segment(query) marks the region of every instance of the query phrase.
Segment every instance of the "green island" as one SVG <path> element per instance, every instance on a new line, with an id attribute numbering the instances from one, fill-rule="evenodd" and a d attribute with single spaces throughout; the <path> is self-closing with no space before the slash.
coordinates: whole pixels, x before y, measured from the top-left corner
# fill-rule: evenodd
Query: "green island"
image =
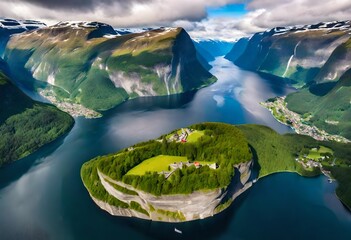
<path id="1" fill-rule="evenodd" d="M 34 101 L 19 90 L 16 86 L 12 84 L 8 77 L 4 73 L 0 71 L 0 158 L 0 165 L 23 158 L 24 157 L 35 151 L 42 146 L 56 139 L 70 130 L 74 122 L 73 118 L 67 114 L 59 110 L 54 106 Z"/>
<path id="2" fill-rule="evenodd" d="M 97 157 L 87 162 L 82 166 L 81 175 L 84 184 L 95 203 L 101 208 L 113 215 L 135 217 L 157 221 L 176 222 L 187 221 L 209 217 L 220 212 L 229 207 L 235 198 L 250 187 L 259 179 L 270 174 L 281 172 L 294 172 L 306 177 L 313 177 L 323 173 L 331 179 L 336 179 L 339 183 L 336 193 L 342 202 L 347 206 L 351 206 L 351 193 L 348 187 L 350 168 L 351 147 L 349 143 L 327 142 L 318 141 L 308 136 L 293 134 L 280 135 L 268 127 L 257 125 L 241 125 L 237 126 L 221 123 L 202 123 L 176 130 L 157 139 L 137 144 L 113 154 Z M 258 169 L 256 177 L 253 168 Z"/>
<path id="3" fill-rule="evenodd" d="M 99 206 L 114 215 L 133 216 L 160 221 L 168 221 L 172 222 L 185 221 L 211 216 L 218 211 L 218 207 L 231 199 L 229 187 L 235 178 L 235 184 L 245 185 L 250 179 L 252 163 L 252 155 L 247 140 L 241 131 L 232 125 L 217 123 L 202 123 L 178 130 L 154 140 L 134 145 L 117 153 L 96 158 L 84 164 L 81 170 L 82 179 L 91 196 Z M 131 205 L 132 201 L 138 203 L 138 208 L 135 208 L 136 204 Z M 127 191 L 131 191 L 137 194 L 128 194 Z M 240 170 L 234 175 L 235 168 Z"/>

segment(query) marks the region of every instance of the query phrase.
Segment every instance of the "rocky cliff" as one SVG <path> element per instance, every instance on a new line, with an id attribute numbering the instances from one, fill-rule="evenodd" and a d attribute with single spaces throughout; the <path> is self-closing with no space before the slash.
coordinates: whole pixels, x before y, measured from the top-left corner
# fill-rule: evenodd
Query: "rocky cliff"
<path id="1" fill-rule="evenodd" d="M 351 30 L 350 25 L 351 21 L 339 21 L 337 22 L 321 23 L 310 25 L 286 27 L 279 27 L 255 34 L 250 38 L 246 48 L 239 58 L 236 59 L 227 54 L 227 58 L 234 61 L 236 65 L 246 69 L 268 73 L 293 80 L 296 85 L 301 87 L 306 83 L 316 82 L 337 81 L 341 76 L 350 66 L 351 57 L 347 48 Z"/>
<path id="2" fill-rule="evenodd" d="M 106 202 L 93 198 L 94 202 L 102 209 L 108 212 L 112 215 L 117 216 L 136 217 L 155 221 L 172 222 L 177 222 L 188 221 L 210 217 L 226 208 L 222 208 L 218 212 L 217 207 L 221 205 L 225 199 L 227 202 L 228 200 L 232 201 L 252 185 L 250 179 L 253 162 L 251 161 L 246 163 L 236 165 L 233 171 L 237 169 L 237 176 L 234 177 L 241 181 L 235 181 L 226 189 L 220 189 L 204 191 L 199 191 L 189 194 L 184 194 L 157 196 L 136 189 L 132 186 L 119 181 L 115 181 L 102 173 L 98 171 L 100 181 L 105 190 L 113 197 L 130 205 L 134 202 L 138 203 L 146 212 L 142 213 L 133 209 L 127 208 L 122 208 L 111 205 Z M 115 188 L 116 185 L 127 189 L 137 194 L 127 194 Z"/>
<path id="3" fill-rule="evenodd" d="M 182 28 L 162 28 L 139 33 L 119 35 L 108 25 L 96 22 L 63 22 L 56 25 L 17 35 L 11 38 L 6 48 L 5 59 L 9 64 L 16 80 L 30 88 L 34 88 L 48 98 L 55 104 L 64 103 L 73 109 L 79 106 L 96 111 L 101 111 L 109 109 L 128 99 L 143 96 L 155 96 L 175 94 L 200 88 L 214 82 L 215 78 L 199 63 L 194 45 L 187 33 Z M 85 115 L 83 110 L 76 115 Z"/>
<path id="4" fill-rule="evenodd" d="M 351 138 L 351 129 L 350 116 L 351 112 L 350 101 L 351 89 L 349 85 L 350 80 L 351 58 L 351 21 L 334 21 L 336 22 L 320 23 L 311 25 L 287 27 L 279 27 L 259 33 L 254 34 L 250 39 L 245 50 L 240 57 L 236 59 L 232 59 L 238 66 L 251 70 L 266 73 L 284 78 L 301 90 L 286 97 L 287 108 L 304 116 L 305 121 L 332 134 L 336 134 L 341 135 L 349 139 Z M 231 59 L 230 54 L 226 58 Z"/>

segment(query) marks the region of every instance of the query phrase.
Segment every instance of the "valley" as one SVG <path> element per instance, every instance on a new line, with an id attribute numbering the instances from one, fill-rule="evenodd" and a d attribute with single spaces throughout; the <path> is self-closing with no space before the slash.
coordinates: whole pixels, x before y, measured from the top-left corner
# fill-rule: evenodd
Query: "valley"
<path id="1" fill-rule="evenodd" d="M 335 21 L 301 26 L 279 27 L 255 34 L 248 40 L 243 37 L 242 42 L 247 42 L 241 55 L 235 57 L 230 51 L 226 57 L 240 67 L 273 77 L 278 81 L 284 81 L 296 87 L 297 91 L 286 96 L 283 103 L 268 103 L 278 120 L 292 124 L 298 133 L 313 135 L 318 139 L 333 139 L 339 141 L 346 141 L 351 138 L 351 124 L 350 119 L 351 113 L 350 96 L 351 92 L 350 83 L 350 53 L 350 21 Z M 283 114 L 278 115 L 280 110 Z"/>
<path id="2" fill-rule="evenodd" d="M 0 37 L 0 93 L 1 98 L 0 119 L 0 164 L 16 161 L 0 168 L 0 210 L 6 218 L 0 218 L 0 229 L 4 238 L 24 238 L 93 239 L 119 236 L 127 238 L 173 238 L 174 226 L 183 230 L 185 239 L 192 239 L 194 235 L 206 238 L 226 239 L 247 236 L 258 239 L 263 230 L 275 234 L 303 232 L 306 225 L 318 236 L 332 238 L 336 232 L 343 238 L 351 237 L 349 211 L 351 204 L 350 180 L 351 163 L 350 132 L 350 21 L 338 21 L 288 27 L 278 27 L 240 39 L 236 43 L 211 40 L 193 40 L 183 28 L 171 27 L 128 29 L 113 29 L 110 25 L 98 22 L 62 22 L 49 26 L 37 21 L 2 19 L 0 30 L 5 29 L 4 42 Z M 22 92 L 40 95 L 53 104 L 36 102 Z M 285 220 L 292 223 L 301 222 L 289 230 L 280 220 L 283 212 Z M 256 226 L 262 231 L 254 232 L 249 226 L 260 218 L 265 219 Z M 260 216 L 261 209 L 268 209 L 264 217 Z M 319 177 L 323 173 L 330 179 Z"/>

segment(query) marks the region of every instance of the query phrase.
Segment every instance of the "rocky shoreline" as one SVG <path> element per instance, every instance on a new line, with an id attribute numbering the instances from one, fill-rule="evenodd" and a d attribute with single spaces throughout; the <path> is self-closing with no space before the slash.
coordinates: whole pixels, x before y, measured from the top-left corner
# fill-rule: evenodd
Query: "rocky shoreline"
<path id="1" fill-rule="evenodd" d="M 227 205 L 219 210 L 215 209 L 223 203 L 224 199 L 232 201 L 252 186 L 252 182 L 250 178 L 252 174 L 251 170 L 253 165 L 253 161 L 239 164 L 233 167 L 237 174 L 240 174 L 239 181 L 234 184 L 239 187 L 232 191 L 229 189 L 218 189 L 206 191 L 199 191 L 188 194 L 183 194 L 156 196 L 139 190 L 129 185 L 122 182 L 113 180 L 98 170 L 99 179 L 106 191 L 112 196 L 119 200 L 129 204 L 135 202 L 139 204 L 145 213 L 129 208 L 116 207 L 95 198 L 91 196 L 94 202 L 102 209 L 115 216 L 134 217 L 155 221 L 170 222 L 181 222 L 207 218 L 212 216 L 226 209 L 230 204 Z M 127 194 L 117 190 L 113 185 L 114 184 L 127 189 L 136 193 L 137 194 Z"/>

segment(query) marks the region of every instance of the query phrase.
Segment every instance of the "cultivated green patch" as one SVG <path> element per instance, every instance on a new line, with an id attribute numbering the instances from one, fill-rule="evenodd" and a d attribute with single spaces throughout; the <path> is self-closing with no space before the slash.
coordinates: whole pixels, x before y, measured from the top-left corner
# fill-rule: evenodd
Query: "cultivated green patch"
<path id="1" fill-rule="evenodd" d="M 179 156 L 159 155 L 160 156 L 153 157 L 149 159 L 145 160 L 140 164 L 136 166 L 126 173 L 126 175 L 143 175 L 147 173 L 148 172 L 156 172 L 169 171 L 169 168 L 170 164 L 175 163 L 184 162 L 188 161 L 186 157 Z"/>

